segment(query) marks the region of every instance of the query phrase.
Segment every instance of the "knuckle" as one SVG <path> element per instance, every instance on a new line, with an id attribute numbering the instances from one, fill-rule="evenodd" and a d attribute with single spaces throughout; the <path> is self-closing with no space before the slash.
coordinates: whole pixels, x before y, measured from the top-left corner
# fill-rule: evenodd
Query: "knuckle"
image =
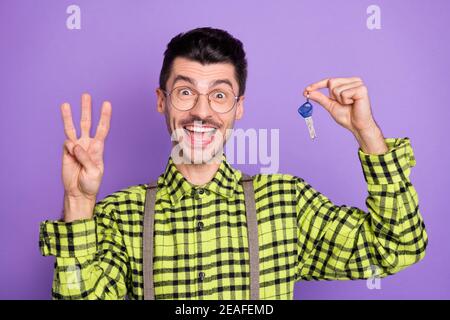
<path id="1" fill-rule="evenodd" d="M 367 93 L 368 91 L 368 90 L 367 86 L 363 85 L 362 86 L 361 84 L 360 89 L 362 93 Z"/>
<path id="2" fill-rule="evenodd" d="M 92 178 L 96 180 L 101 180 L 103 176 L 103 171 L 96 167 L 94 169 L 93 167 L 92 174 Z"/>

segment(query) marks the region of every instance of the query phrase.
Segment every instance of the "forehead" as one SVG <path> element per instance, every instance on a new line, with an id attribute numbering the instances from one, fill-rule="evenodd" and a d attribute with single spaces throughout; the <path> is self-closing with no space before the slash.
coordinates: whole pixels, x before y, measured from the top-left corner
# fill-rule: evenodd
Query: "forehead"
<path id="1" fill-rule="evenodd" d="M 172 86 L 175 78 L 180 75 L 192 78 L 196 83 L 198 89 L 208 89 L 211 83 L 217 80 L 228 80 L 231 82 L 233 89 L 237 91 L 238 87 L 238 84 L 235 78 L 235 69 L 233 64 L 229 63 L 215 63 L 204 65 L 196 61 L 193 61 L 182 57 L 178 57 L 173 60 L 172 70 L 168 82 L 169 86 Z"/>

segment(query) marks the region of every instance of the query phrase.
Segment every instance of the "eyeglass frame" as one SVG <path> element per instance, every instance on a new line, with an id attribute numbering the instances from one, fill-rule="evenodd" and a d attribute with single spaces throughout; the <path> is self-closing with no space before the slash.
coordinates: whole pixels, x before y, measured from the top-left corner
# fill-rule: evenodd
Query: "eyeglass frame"
<path id="1" fill-rule="evenodd" d="M 166 95 L 164 96 L 170 97 L 174 90 L 181 87 L 186 87 L 194 90 L 197 94 L 197 95 L 196 99 L 191 108 L 184 110 L 182 110 L 178 108 L 172 103 L 172 99 L 170 98 L 169 97 L 170 103 L 176 110 L 183 111 L 188 111 L 194 108 L 196 105 L 201 95 L 206 95 L 208 99 L 208 104 L 211 109 L 215 112 L 219 113 L 220 114 L 224 114 L 229 112 L 234 109 L 235 105 L 236 106 L 237 102 L 242 95 L 240 96 L 233 96 L 234 100 L 233 106 L 228 110 L 224 112 L 219 112 L 215 110 L 215 109 L 211 107 L 211 102 L 209 98 L 209 94 L 215 90 L 218 90 L 216 89 L 211 90 L 207 93 L 200 93 L 197 89 L 187 86 L 182 85 L 180 86 L 175 87 L 169 92 L 161 88 L 159 89 Z M 234 94 L 235 94 L 232 90 L 230 91 Z"/>

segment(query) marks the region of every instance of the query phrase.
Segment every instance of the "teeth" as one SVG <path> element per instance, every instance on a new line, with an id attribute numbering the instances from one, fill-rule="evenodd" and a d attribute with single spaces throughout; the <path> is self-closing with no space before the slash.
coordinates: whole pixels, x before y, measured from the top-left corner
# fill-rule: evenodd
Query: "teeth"
<path id="1" fill-rule="evenodd" d="M 198 133 L 211 132 L 215 130 L 216 130 L 216 128 L 208 127 L 189 126 L 188 126 L 185 127 L 185 128 L 190 131 L 196 132 Z"/>

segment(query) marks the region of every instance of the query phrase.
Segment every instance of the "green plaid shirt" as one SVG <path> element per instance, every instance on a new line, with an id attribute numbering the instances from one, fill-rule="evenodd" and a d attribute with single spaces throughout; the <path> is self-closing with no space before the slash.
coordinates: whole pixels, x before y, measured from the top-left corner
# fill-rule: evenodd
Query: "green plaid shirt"
<path id="1" fill-rule="evenodd" d="M 409 179 L 410 169 L 416 164 L 409 138 L 385 139 L 390 150 L 381 155 L 368 155 L 358 148 L 358 154 L 368 188 L 367 212 L 355 207 L 334 204 L 300 177 L 286 174 L 258 174 L 254 176 L 254 185 L 258 227 L 260 272 L 260 299 L 293 299 L 294 283 L 301 280 L 363 279 L 373 276 L 375 267 L 380 277 L 393 274 L 423 259 L 428 240 L 424 224 L 419 211 L 417 194 Z M 154 283 L 156 299 L 249 299 L 249 257 L 244 196 L 240 171 L 230 166 L 223 154 L 220 167 L 211 181 L 202 187 L 191 185 L 176 168 L 170 157 L 165 172 L 159 176 L 155 208 L 154 257 Z M 96 204 L 93 218 L 69 222 L 45 220 L 40 225 L 40 249 L 42 254 L 56 256 L 52 293 L 53 299 L 136 299 L 143 299 L 143 265 L 142 238 L 144 204 L 147 184 L 138 184 L 112 193 Z"/>

